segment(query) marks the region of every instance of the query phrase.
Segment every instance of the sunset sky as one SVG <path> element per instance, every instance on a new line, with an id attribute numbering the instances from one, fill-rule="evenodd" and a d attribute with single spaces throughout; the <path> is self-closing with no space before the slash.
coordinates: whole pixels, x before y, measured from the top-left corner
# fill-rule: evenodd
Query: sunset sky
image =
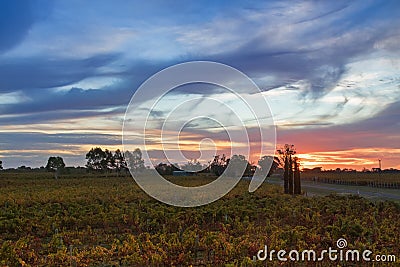
<path id="1" fill-rule="evenodd" d="M 91 147 L 98 146 L 114 150 L 121 147 L 122 123 L 127 106 L 136 89 L 148 78 L 159 71 L 174 64 L 196 60 L 218 61 L 238 69 L 253 79 L 270 105 L 277 131 L 277 144 L 295 144 L 303 167 L 344 168 L 360 169 L 378 167 L 378 159 L 382 159 L 383 168 L 400 168 L 400 1 L 394 1 L 131 1 L 54 1 L 41 0 L 37 1 L 0 1 L 0 159 L 6 169 L 23 165 L 35 167 L 45 166 L 49 156 L 62 156 L 68 166 L 84 166 L 86 153 Z M 198 94 L 226 99 L 230 97 L 213 90 L 191 87 L 173 94 L 175 101 L 184 101 L 188 96 Z M 192 128 L 196 141 L 213 132 L 209 124 Z M 214 142 L 224 144 L 223 138 Z"/>

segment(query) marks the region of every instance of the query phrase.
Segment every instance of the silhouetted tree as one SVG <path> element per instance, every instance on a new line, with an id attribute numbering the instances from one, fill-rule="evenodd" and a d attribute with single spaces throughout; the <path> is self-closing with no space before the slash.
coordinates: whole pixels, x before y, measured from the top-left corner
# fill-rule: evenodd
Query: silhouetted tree
<path id="1" fill-rule="evenodd" d="M 249 163 L 243 155 L 234 155 L 230 158 L 226 158 L 225 154 L 221 155 L 223 156 L 218 155 L 214 157 L 214 160 L 210 164 L 208 170 L 212 173 L 218 176 L 222 175 L 228 168 L 226 175 L 230 175 L 235 176 L 240 174 L 244 168 L 243 176 L 251 176 L 254 174 L 256 167 Z"/>
<path id="2" fill-rule="evenodd" d="M 180 169 L 174 165 L 172 164 L 159 163 L 155 168 L 157 172 L 161 175 L 172 175 L 173 173 L 173 171 L 179 171 Z"/>
<path id="3" fill-rule="evenodd" d="M 117 149 L 114 154 L 114 161 L 116 172 L 117 170 L 117 174 L 119 177 L 120 172 L 127 169 L 127 165 L 125 159 L 123 155 L 119 149 Z"/>
<path id="4" fill-rule="evenodd" d="M 103 167 L 108 173 L 109 169 L 111 172 L 114 168 L 115 170 L 115 159 L 113 153 L 107 149 L 106 148 L 104 152 L 105 154 L 105 165 Z"/>
<path id="5" fill-rule="evenodd" d="M 3 163 L 0 159 L 0 170 L 4 169 L 3 168 L 2 163 Z"/>
<path id="6" fill-rule="evenodd" d="M 138 148 L 136 148 L 133 152 L 127 151 L 124 153 L 125 159 L 129 168 L 131 172 L 135 173 L 143 171 L 145 168 L 144 164 L 144 160 L 142 158 L 142 153 L 140 149 Z"/>
<path id="7" fill-rule="evenodd" d="M 108 154 L 100 148 L 96 147 L 97 148 L 92 148 L 86 155 L 87 163 L 86 165 L 89 170 L 99 171 L 103 171 L 107 169 L 108 162 L 107 161 L 109 158 L 109 154 Z"/>
<path id="8" fill-rule="evenodd" d="M 300 168 L 299 170 L 300 165 L 299 161 L 297 157 L 294 157 L 293 161 L 294 167 L 294 194 L 301 194 L 301 187 L 300 172 Z"/>
<path id="9" fill-rule="evenodd" d="M 54 173 L 55 175 L 55 179 L 58 179 L 59 171 L 65 167 L 65 164 L 62 158 L 58 156 L 56 157 L 49 157 L 47 164 L 45 168 L 49 171 L 55 172 Z"/>
<path id="10" fill-rule="evenodd" d="M 227 165 L 227 161 L 225 155 L 223 154 L 222 156 L 216 155 L 218 156 L 215 156 L 213 161 L 210 165 L 210 171 L 216 175 L 219 176 L 224 172 Z"/>
<path id="11" fill-rule="evenodd" d="M 245 160 L 246 162 L 245 169 L 243 175 L 244 176 L 252 177 L 253 176 L 257 166 L 251 164 L 249 161 Z"/>
<path id="12" fill-rule="evenodd" d="M 294 180 L 293 163 L 293 157 L 291 156 L 289 156 L 288 174 L 288 188 L 289 194 L 293 194 L 294 192 Z"/>
<path id="13" fill-rule="evenodd" d="M 191 172 L 198 172 L 202 170 L 203 168 L 203 167 L 199 161 L 195 160 L 190 160 L 192 161 L 188 161 L 186 165 L 181 166 L 183 170 L 185 170 Z"/>
<path id="14" fill-rule="evenodd" d="M 261 174 L 264 178 L 265 176 L 270 177 L 276 170 L 280 164 L 280 160 L 278 157 L 268 156 L 262 156 L 258 162 L 258 165 L 260 169 L 261 173 Z M 267 167 L 271 166 L 270 167 L 270 168 Z"/>
<path id="15" fill-rule="evenodd" d="M 241 155 L 233 155 L 231 158 L 226 161 L 227 175 L 238 176 L 238 175 L 245 176 L 252 176 L 252 167 L 250 163 L 246 160 L 245 156 Z"/>
<path id="16" fill-rule="evenodd" d="M 277 150 L 281 157 L 281 162 L 284 162 L 284 192 L 287 194 L 295 194 L 295 192 L 301 192 L 300 177 L 300 172 L 297 165 L 297 159 L 295 160 L 294 161 L 293 156 L 296 152 L 294 145 L 285 144 L 285 146 L 281 149 Z M 300 186 L 295 188 L 295 182 L 294 184 L 295 177 L 298 178 L 298 183 L 297 181 L 296 186 Z"/>

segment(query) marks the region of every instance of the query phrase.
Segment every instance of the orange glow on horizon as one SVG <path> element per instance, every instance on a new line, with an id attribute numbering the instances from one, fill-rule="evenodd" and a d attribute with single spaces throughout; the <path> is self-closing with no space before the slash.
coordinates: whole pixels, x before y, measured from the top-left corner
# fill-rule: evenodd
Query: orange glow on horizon
<path id="1" fill-rule="evenodd" d="M 369 169 L 379 167 L 378 159 L 381 159 L 383 163 L 382 169 L 391 168 L 400 168 L 399 160 L 400 158 L 400 149 L 376 148 L 357 148 L 353 149 L 336 151 L 316 151 L 304 152 L 297 154 L 301 162 L 302 168 L 308 168 L 321 167 L 324 169 L 331 169 L 342 168 L 361 170 L 364 168 Z"/>

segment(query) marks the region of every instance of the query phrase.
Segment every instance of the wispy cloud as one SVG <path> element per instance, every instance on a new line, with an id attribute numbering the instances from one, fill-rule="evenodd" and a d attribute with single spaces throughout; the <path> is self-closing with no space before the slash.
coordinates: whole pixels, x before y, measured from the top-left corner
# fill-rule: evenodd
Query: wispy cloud
<path id="1" fill-rule="evenodd" d="M 33 138 L 31 143 L 22 142 L 17 146 L 18 136 L 7 140 L 7 149 L 1 146 L 3 162 L 18 161 L 18 156 L 10 156 L 13 149 L 27 152 L 33 144 L 53 143 L 52 134 L 77 134 L 108 133 L 119 137 L 124 110 L 131 96 L 143 81 L 158 71 L 173 64 L 190 60 L 213 60 L 232 65 L 245 73 L 255 80 L 269 100 L 278 128 L 278 139 L 283 142 L 296 142 L 307 151 L 330 149 L 334 143 L 339 150 L 375 147 L 397 147 L 399 125 L 396 119 L 399 110 L 400 30 L 394 26 L 400 23 L 399 12 L 400 6 L 397 1 L 371 1 L 346 2 L 308 1 L 279 1 L 257 2 L 219 1 L 207 4 L 196 2 L 191 3 L 154 1 L 143 3 L 98 1 L 95 5 L 79 1 L 28 1 L 24 2 L 4 1 L 0 3 L 0 104 L 0 133 L 21 132 L 45 133 L 43 141 Z M 230 99 L 218 89 L 205 86 L 186 86 L 175 91 L 176 101 L 183 101 L 189 95 Z M 219 132 L 203 123 L 194 122 L 190 124 L 192 133 L 204 135 Z M 215 107 L 207 115 L 219 119 L 225 115 L 214 111 L 219 109 Z M 163 117 L 165 111 L 157 109 L 153 117 Z M 199 103 L 186 110 L 206 109 Z M 66 139 L 59 139 L 57 145 L 70 144 Z M 101 144 L 104 140 L 96 136 L 94 143 Z M 78 146 L 88 146 L 70 138 Z M 33 158 L 44 158 L 46 149 L 43 153 Z M 49 153 L 58 148 L 47 147 Z M 70 162 L 78 162 L 77 158 Z"/>

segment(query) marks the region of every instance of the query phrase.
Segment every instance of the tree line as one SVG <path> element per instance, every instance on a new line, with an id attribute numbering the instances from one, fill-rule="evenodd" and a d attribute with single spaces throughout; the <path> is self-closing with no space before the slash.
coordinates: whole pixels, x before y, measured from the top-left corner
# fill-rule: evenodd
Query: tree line
<path id="1" fill-rule="evenodd" d="M 226 174 L 240 175 L 244 168 L 243 176 L 252 177 L 258 168 L 261 175 L 271 176 L 279 167 L 283 167 L 284 171 L 284 192 L 288 194 L 300 194 L 301 192 L 299 163 L 297 158 L 293 157 L 294 151 L 293 146 L 285 145 L 284 149 L 278 150 L 279 157 L 273 156 L 264 156 L 259 159 L 257 164 L 251 163 L 242 155 L 234 155 L 229 158 L 224 155 L 216 155 L 206 166 L 195 160 L 192 160 L 181 166 L 174 164 L 160 162 L 155 168 L 160 175 L 173 175 L 175 171 L 179 171 L 182 169 L 195 173 L 208 173 L 219 176 L 226 171 Z M 117 176 L 131 172 L 140 172 L 146 169 L 140 148 L 137 148 L 133 151 L 128 151 L 122 152 L 118 149 L 113 152 L 107 149 L 103 149 L 99 147 L 93 147 L 84 155 L 87 161 L 85 166 L 87 171 L 95 173 L 117 173 Z M 58 156 L 50 156 L 45 167 L 47 171 L 54 172 L 54 177 L 57 179 L 64 169 L 65 165 L 63 158 Z M 238 168 L 232 168 L 227 166 L 241 166 Z M 0 169 L 2 169 L 2 163 L 0 160 Z M 239 170 L 241 173 L 234 173 Z"/>
<path id="2" fill-rule="evenodd" d="M 190 161 L 180 167 L 179 165 L 160 162 L 155 168 L 160 175 L 172 175 L 174 171 L 178 171 L 182 169 L 192 172 L 209 173 L 219 176 L 225 172 L 230 162 L 234 166 L 240 166 L 244 167 L 244 171 L 243 176 L 252 176 L 256 170 L 258 168 L 269 177 L 281 164 L 280 157 L 264 156 L 258 161 L 258 165 L 252 164 L 242 155 L 233 155 L 230 159 L 224 155 L 216 155 L 207 165 L 203 165 L 199 162 L 195 160 Z M 146 169 L 140 148 L 138 148 L 131 152 L 129 151 L 122 152 L 118 149 L 113 152 L 107 149 L 103 149 L 99 147 L 94 147 L 85 155 L 86 161 L 86 169 L 90 172 L 110 173 L 115 172 L 118 176 L 122 173 L 127 174 L 129 169 L 133 172 L 139 172 Z M 59 174 L 65 166 L 63 158 L 53 156 L 49 158 L 45 169 L 55 173 L 55 179 Z M 235 171 L 235 168 L 230 168 L 230 172 Z M 271 165 L 270 170 L 268 167 Z"/>
<path id="3" fill-rule="evenodd" d="M 99 147 L 91 149 L 86 155 L 87 162 L 86 165 L 89 171 L 94 171 L 107 172 L 114 171 L 119 174 L 123 171 L 127 171 L 129 169 L 134 172 L 138 172 L 145 169 L 144 161 L 142 158 L 142 151 L 138 148 L 131 152 L 126 150 L 123 154 L 118 148 L 114 153 L 107 149 L 103 150 Z"/>
<path id="4" fill-rule="evenodd" d="M 241 155 L 233 155 L 230 159 L 224 155 L 216 155 L 213 160 L 204 165 L 194 159 L 185 164 L 181 166 L 182 168 L 180 169 L 178 164 L 172 164 L 160 163 L 154 167 L 160 175 L 172 175 L 174 171 L 178 171 L 182 169 L 186 170 L 189 172 L 210 173 L 219 176 L 227 170 L 227 175 L 238 175 L 234 172 L 241 172 L 244 168 L 243 176 L 252 177 L 258 167 L 261 171 L 261 173 L 265 173 L 268 177 L 279 167 L 280 163 L 280 159 L 277 157 L 268 156 L 264 156 L 258 161 L 258 165 L 253 164 L 246 160 L 245 156 Z M 228 169 L 229 163 L 233 166 Z M 271 165 L 270 170 L 268 167 Z"/>
<path id="5" fill-rule="evenodd" d="M 154 167 L 158 173 L 162 175 L 173 175 L 174 171 L 178 171 L 182 169 L 195 173 L 210 173 L 219 176 L 226 172 L 225 175 L 240 175 L 252 177 L 258 168 L 262 176 L 270 176 L 280 165 L 284 170 L 284 192 L 288 194 L 301 194 L 300 174 L 298 158 L 294 157 L 295 152 L 294 145 L 286 145 L 281 149 L 277 150 L 281 157 L 271 156 L 264 156 L 259 159 L 257 165 L 251 163 L 242 155 L 234 155 L 228 158 L 224 155 L 216 155 L 212 161 L 208 162 L 208 165 L 203 165 L 199 162 L 195 160 L 190 161 L 180 167 L 176 164 L 160 163 Z M 103 149 L 99 147 L 93 147 L 85 156 L 87 161 L 86 166 L 87 171 L 92 172 L 109 173 L 116 172 L 118 177 L 121 173 L 128 174 L 129 172 L 141 172 L 146 169 L 140 148 L 137 148 L 132 152 L 128 151 L 122 152 L 118 149 L 113 152 L 107 149 Z M 56 180 L 65 167 L 64 158 L 57 156 L 51 156 L 48 160 L 45 169 L 54 173 Z M 2 168 L 2 161 L 0 161 L 0 171 Z"/>
<path id="6" fill-rule="evenodd" d="M 96 172 L 105 173 L 116 172 L 118 176 L 122 173 L 120 172 L 128 173 L 128 169 L 134 172 L 140 171 L 145 169 L 144 162 L 142 158 L 142 153 L 139 148 L 135 149 L 133 152 L 127 151 L 123 153 L 118 149 L 114 152 L 107 149 L 103 150 L 103 149 L 99 147 L 94 147 L 88 152 L 85 157 L 87 161 L 85 166 L 89 172 Z M 47 164 L 45 168 L 48 171 L 55 173 L 56 180 L 65 167 L 64 161 L 62 157 L 52 157 L 54 156 L 48 158 Z"/>

